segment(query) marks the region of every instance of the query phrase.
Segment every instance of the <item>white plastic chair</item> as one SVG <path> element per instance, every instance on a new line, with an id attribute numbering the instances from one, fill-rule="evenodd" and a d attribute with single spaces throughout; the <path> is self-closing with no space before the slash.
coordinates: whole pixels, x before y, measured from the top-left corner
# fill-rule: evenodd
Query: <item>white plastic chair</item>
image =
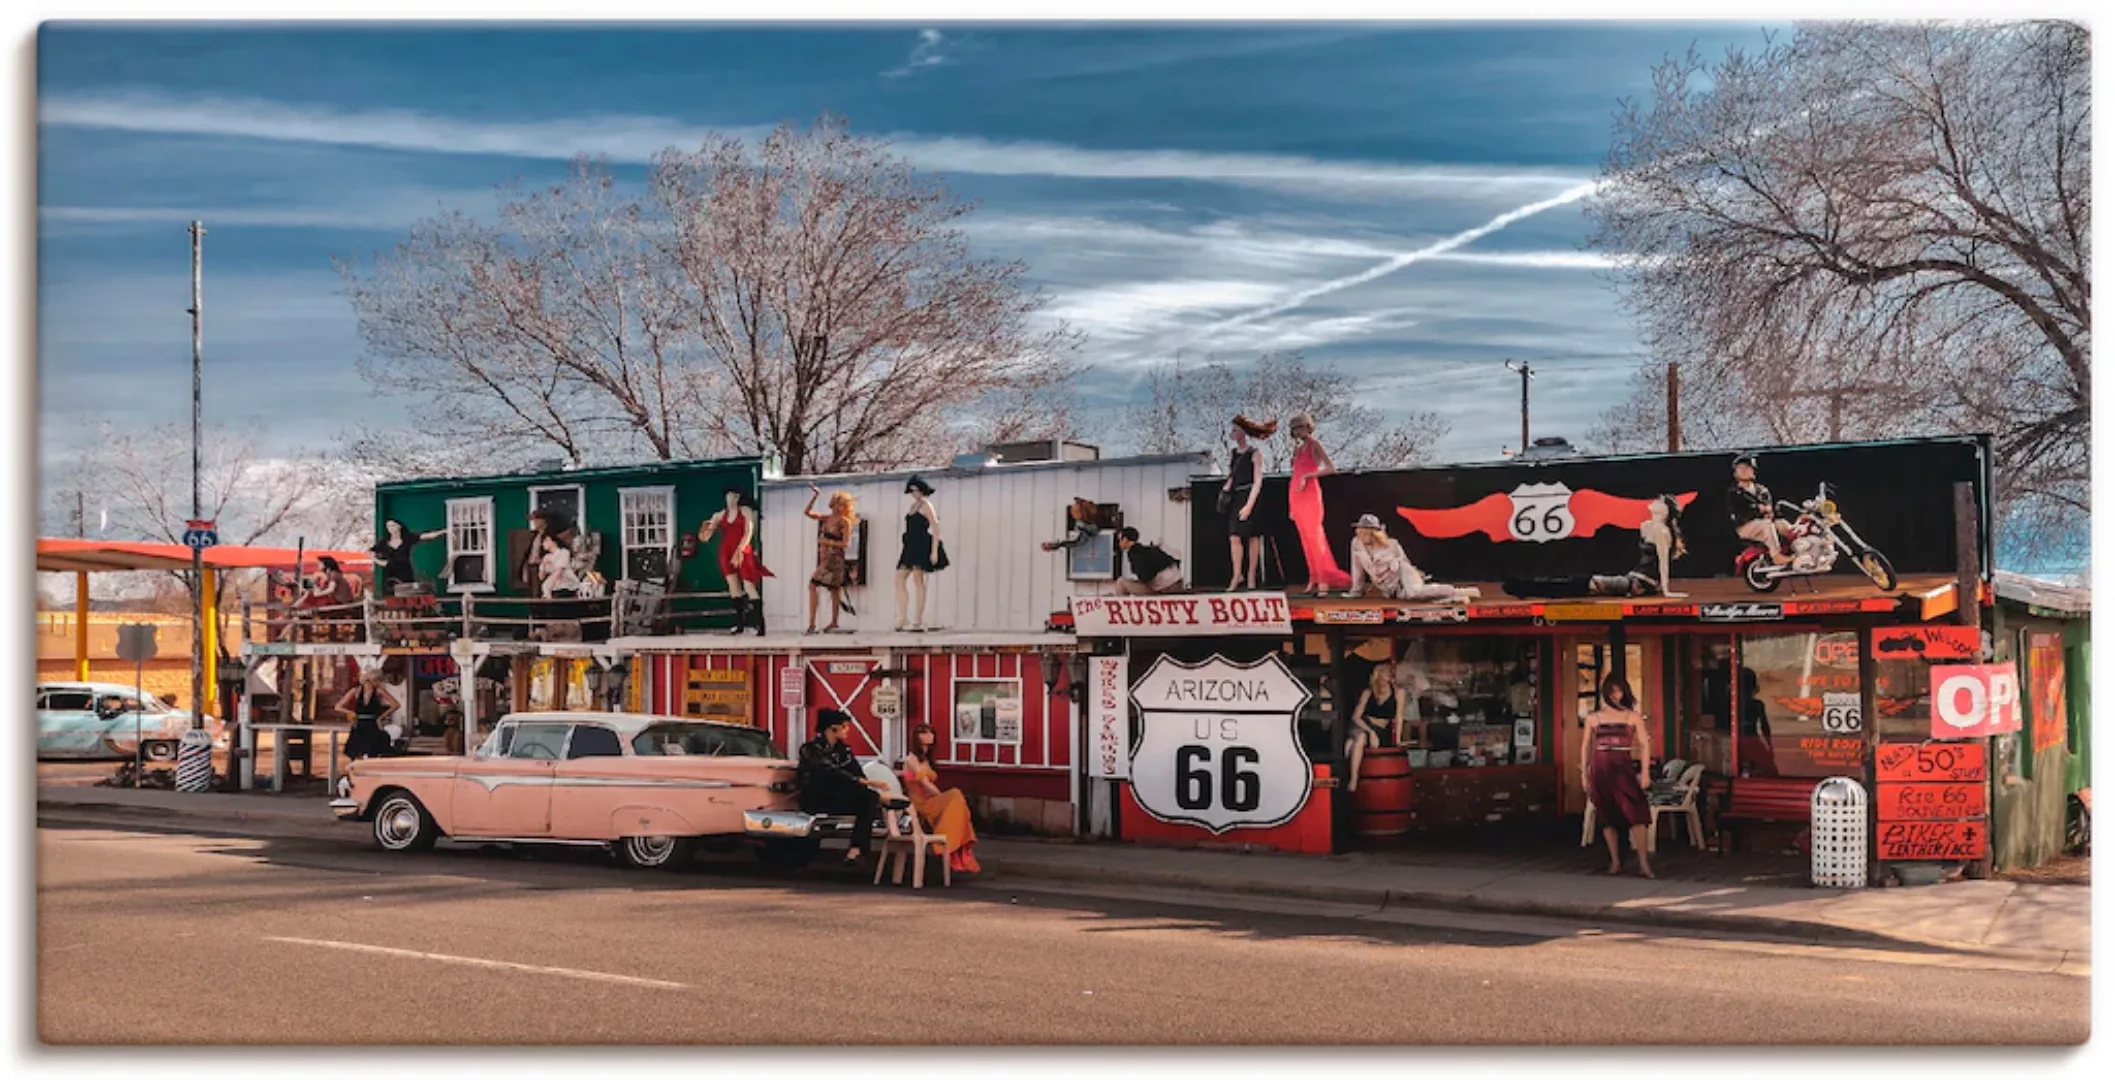
<path id="1" fill-rule="evenodd" d="M 1652 827 L 1648 835 L 1648 850 L 1656 851 L 1660 820 L 1663 815 L 1676 815 L 1687 819 L 1690 842 L 1693 849 L 1700 850 L 1704 847 L 1703 830 L 1698 802 L 1701 780 L 1705 770 L 1701 763 L 1686 767 L 1668 796 L 1656 797 L 1651 801 Z"/>

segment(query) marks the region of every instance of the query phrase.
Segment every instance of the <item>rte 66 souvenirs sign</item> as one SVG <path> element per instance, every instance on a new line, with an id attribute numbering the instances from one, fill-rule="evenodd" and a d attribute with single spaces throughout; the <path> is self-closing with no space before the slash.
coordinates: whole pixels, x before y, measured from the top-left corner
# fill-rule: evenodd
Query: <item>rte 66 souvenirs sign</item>
<path id="1" fill-rule="evenodd" d="M 1312 765 L 1296 735 L 1296 717 L 1311 695 L 1274 652 L 1259 661 L 1241 664 L 1216 656 L 1201 664 L 1188 664 L 1162 655 L 1132 688 L 1131 697 L 1140 710 L 1142 733 L 1129 761 L 1133 791 L 1139 806 L 1159 821 L 1199 826 L 1216 835 L 1237 828 L 1269 828 L 1290 821 L 1305 805 L 1310 795 Z"/>

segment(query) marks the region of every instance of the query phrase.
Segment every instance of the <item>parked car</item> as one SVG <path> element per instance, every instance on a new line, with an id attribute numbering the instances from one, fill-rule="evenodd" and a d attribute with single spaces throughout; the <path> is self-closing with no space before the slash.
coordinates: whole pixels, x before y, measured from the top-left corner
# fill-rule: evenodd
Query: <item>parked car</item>
<path id="1" fill-rule="evenodd" d="M 175 760 L 181 736 L 191 725 L 193 716 L 129 685 L 94 682 L 39 682 L 37 686 L 38 759 L 109 760 L 134 758 L 137 745 L 148 761 L 165 762 Z M 218 745 L 224 745 L 223 727 L 214 717 L 206 716 L 205 728 Z"/>
<path id="2" fill-rule="evenodd" d="M 825 836 L 849 831 L 848 821 L 799 811 L 794 786 L 795 767 L 760 730 L 743 725 L 655 715 L 582 712 L 533 712 L 507 715 L 477 750 L 469 755 L 367 758 L 352 763 L 332 810 L 343 820 L 368 822 L 375 845 L 392 853 L 427 849 L 443 838 L 458 842 L 607 845 L 631 867 L 660 867 L 686 862 L 698 849 L 754 846 L 768 863 L 797 867 L 812 858 Z"/>

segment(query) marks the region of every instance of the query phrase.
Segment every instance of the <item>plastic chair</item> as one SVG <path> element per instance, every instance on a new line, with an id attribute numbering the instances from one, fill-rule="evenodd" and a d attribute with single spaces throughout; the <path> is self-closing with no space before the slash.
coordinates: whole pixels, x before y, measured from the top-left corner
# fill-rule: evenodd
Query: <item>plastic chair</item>
<path id="1" fill-rule="evenodd" d="M 1660 820 L 1663 815 L 1676 815 L 1687 819 L 1690 842 L 1694 850 L 1701 850 L 1704 845 L 1703 830 L 1698 802 L 1701 780 L 1705 770 L 1703 764 L 1689 765 L 1669 793 L 1664 796 L 1656 796 L 1651 803 L 1652 827 L 1648 835 L 1648 851 L 1656 851 Z"/>
<path id="2" fill-rule="evenodd" d="M 918 890 L 924 888 L 926 860 L 929 854 L 945 854 L 947 839 L 944 835 L 926 832 L 914 807 L 900 810 L 889 810 L 884 815 L 886 832 L 875 870 L 874 884 L 879 884 L 885 868 L 892 867 L 891 884 L 902 885 L 906 860 L 913 866 L 912 887 Z M 951 887 L 951 866 L 942 858 L 943 884 Z"/>

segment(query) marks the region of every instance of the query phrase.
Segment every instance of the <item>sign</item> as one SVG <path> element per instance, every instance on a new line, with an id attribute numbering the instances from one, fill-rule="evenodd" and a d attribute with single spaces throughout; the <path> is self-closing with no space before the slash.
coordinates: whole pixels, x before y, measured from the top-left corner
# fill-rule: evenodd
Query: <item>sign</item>
<path id="1" fill-rule="evenodd" d="M 805 708 L 805 695 L 806 675 L 805 668 L 800 665 L 790 665 L 780 671 L 779 690 L 780 703 L 784 708 L 795 709 Z"/>
<path id="2" fill-rule="evenodd" d="M 1971 783 L 1932 783 L 1882 784 L 1878 786 L 1877 819 L 1883 822 L 1979 819 L 1988 815 L 1985 784 Z"/>
<path id="3" fill-rule="evenodd" d="M 1542 543 L 1565 539 L 1573 535 L 1578 523 L 1570 510 L 1571 490 L 1561 482 L 1544 484 L 1522 484 L 1511 492 L 1512 512 L 1508 520 L 1508 534 L 1512 540 Z"/>
<path id="4" fill-rule="evenodd" d="M 1123 692 L 1125 658 L 1097 656 L 1090 659 L 1089 706 L 1090 741 L 1089 766 L 1091 776 L 1104 779 L 1123 779 L 1129 776 L 1129 715 Z"/>
<path id="5" fill-rule="evenodd" d="M 215 521 L 203 519 L 189 519 L 182 540 L 184 545 L 195 550 L 201 550 L 219 544 Z"/>
<path id="6" fill-rule="evenodd" d="M 128 662 L 141 663 L 155 658 L 158 651 L 156 640 L 157 626 L 150 623 L 133 623 L 119 625 L 116 651 L 118 659 Z"/>
<path id="7" fill-rule="evenodd" d="M 1290 635 L 1291 627 L 1289 606 L 1283 593 L 1244 593 L 1202 596 L 1111 597 L 1074 597 L 1071 604 L 1078 636 L 1129 636 L 1134 637 L 1175 636 Z"/>
<path id="8" fill-rule="evenodd" d="M 895 721 L 901 717 L 903 709 L 902 694 L 894 685 L 886 683 L 875 688 L 871 695 L 871 707 L 874 718 L 884 721 Z"/>
<path id="9" fill-rule="evenodd" d="M 1628 498 L 1585 489 L 1575 491 L 1563 482 L 1521 483 L 1509 493 L 1492 494 L 1467 505 L 1444 509 L 1420 509 L 1398 506 L 1397 511 L 1420 535 L 1433 539 L 1453 539 L 1480 533 L 1493 542 L 1518 541 L 1543 543 L 1593 535 L 1609 526 L 1635 531 L 1649 517 L 1652 498 Z M 1687 507 L 1697 496 L 1693 490 L 1674 497 L 1678 507 Z"/>
<path id="10" fill-rule="evenodd" d="M 1505 619 L 1534 617 L 1544 605 L 1532 604 L 1504 603 L 1505 604 L 1480 604 L 1474 610 L 1474 615 L 1479 618 Z"/>
<path id="11" fill-rule="evenodd" d="M 693 667 L 685 673 L 683 700 L 684 714 L 747 723 L 751 710 L 750 673 L 743 669 L 718 669 Z"/>
<path id="12" fill-rule="evenodd" d="M 1243 665 L 1218 656 L 1194 665 L 1162 655 L 1130 691 L 1139 708 L 1143 732 L 1129 763 L 1134 795 L 1141 808 L 1159 821 L 1199 826 L 1216 835 L 1238 828 L 1269 828 L 1286 823 L 1299 813 L 1310 797 L 1313 767 L 1296 735 L 1296 717 L 1311 695 L 1276 653 Z"/>
<path id="13" fill-rule="evenodd" d="M 1893 782 L 1981 782 L 1987 779 L 1987 753 L 1983 744 L 1919 743 L 1888 742 L 1879 746 L 1876 758 L 1876 778 L 1882 784 Z"/>
<path id="14" fill-rule="evenodd" d="M 1874 632 L 1874 657 L 1883 660 L 1920 659 L 1929 661 L 1946 660 L 1973 660 L 1978 656 L 1981 645 L 1981 634 L 1975 627 L 1957 625 L 1915 625 L 1880 629 Z"/>
<path id="15" fill-rule="evenodd" d="M 1988 832 L 1986 823 L 1979 821 L 1916 821 L 1882 823 L 1879 831 L 1878 858 L 1883 861 L 1979 861 L 1987 851 Z"/>
<path id="16" fill-rule="evenodd" d="M 1699 607 L 1699 619 L 1705 622 L 1731 622 L 1778 621 L 1784 619 L 1784 610 L 1782 604 L 1754 602 L 1733 602 L 1729 603 L 1706 603 Z"/>
<path id="17" fill-rule="evenodd" d="M 1387 621 L 1386 612 L 1380 608 L 1365 608 L 1361 609 L 1315 609 L 1311 620 L 1319 625 L 1380 625 Z"/>
<path id="18" fill-rule="evenodd" d="M 830 661 L 825 664 L 825 670 L 831 675 L 863 675 L 869 672 L 875 665 L 870 661 Z"/>
<path id="19" fill-rule="evenodd" d="M 1938 665 L 1931 669 L 1932 734 L 1934 739 L 1959 739 L 1978 738 L 2022 730 L 2022 718 L 2018 683 L 2013 663 L 1986 665 Z"/>
<path id="20" fill-rule="evenodd" d="M 1425 624 L 1442 624 L 1463 623 L 1467 621 L 1468 615 L 1465 607 L 1415 607 L 1402 609 L 1397 616 L 1397 622 L 1403 622 Z"/>
<path id="21" fill-rule="evenodd" d="M 1023 706 L 1021 681 L 1014 679 L 980 679 L 963 677 L 953 680 L 954 724 L 952 734 L 955 742 L 992 742 L 1017 745 L 1020 741 Z"/>
<path id="22" fill-rule="evenodd" d="M 1542 615 L 1545 620 L 1551 622 L 1585 622 L 1618 621 L 1623 617 L 1624 607 L 1618 603 L 1548 603 L 1543 606 Z"/>
<path id="23" fill-rule="evenodd" d="M 1862 771 L 1865 759 L 1865 745 L 1862 738 L 1839 736 L 1802 736 L 1797 739 L 1795 750 L 1811 768 L 1841 773 Z"/>
<path id="24" fill-rule="evenodd" d="M 1861 696 L 1856 691 L 1830 691 L 1823 694 L 1821 717 L 1823 730 L 1832 733 L 1855 733 L 1863 730 Z"/>
<path id="25" fill-rule="evenodd" d="M 2029 662 L 2030 694 L 2033 716 L 2032 750 L 2037 754 L 2067 742 L 2068 713 L 2067 708 L 2063 640 L 2061 634 L 2037 633 L 2029 635 Z"/>
<path id="26" fill-rule="evenodd" d="M 291 642 L 254 642 L 245 645 L 249 654 L 257 656 L 295 656 L 295 645 Z"/>

